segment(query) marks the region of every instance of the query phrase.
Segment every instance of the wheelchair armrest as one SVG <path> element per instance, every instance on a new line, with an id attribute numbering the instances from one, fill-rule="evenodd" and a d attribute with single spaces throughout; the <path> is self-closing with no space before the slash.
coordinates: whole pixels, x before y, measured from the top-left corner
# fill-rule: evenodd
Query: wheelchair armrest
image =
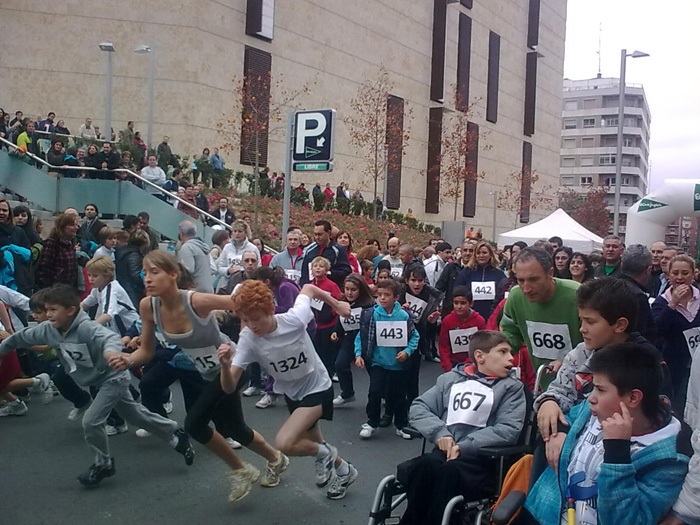
<path id="1" fill-rule="evenodd" d="M 481 455 L 488 455 L 496 457 L 504 457 L 528 453 L 530 453 L 532 448 L 527 445 L 509 445 L 511 446 L 493 447 L 484 447 L 479 450 Z"/>
<path id="2" fill-rule="evenodd" d="M 514 490 L 507 495 L 494 509 L 491 516 L 491 522 L 495 525 L 506 525 L 523 505 L 526 499 L 526 495 L 520 491 Z"/>

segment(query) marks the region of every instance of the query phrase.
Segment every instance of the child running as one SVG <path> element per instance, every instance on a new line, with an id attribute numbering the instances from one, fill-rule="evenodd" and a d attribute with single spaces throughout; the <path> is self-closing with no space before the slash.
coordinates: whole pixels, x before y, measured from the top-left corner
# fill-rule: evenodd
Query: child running
<path id="1" fill-rule="evenodd" d="M 271 487 L 279 485 L 281 472 L 287 469 L 289 461 L 287 457 L 270 446 L 260 434 L 246 425 L 243 416 L 239 388 L 223 391 L 217 352 L 219 345 L 230 341 L 220 331 L 213 311 L 230 309 L 232 305 L 231 296 L 200 293 L 192 291 L 179 290 L 177 284 L 181 267 L 172 255 L 162 250 L 155 250 L 146 255 L 143 262 L 144 280 L 147 295 L 140 303 L 140 313 L 142 321 L 141 347 L 131 354 L 120 354 L 109 361 L 117 371 L 148 363 L 155 356 L 155 331 L 158 326 L 166 342 L 176 345 L 192 359 L 197 370 L 208 383 L 186 416 L 185 427 L 188 433 L 220 458 L 232 469 L 229 502 L 237 502 L 246 496 L 260 476 L 260 471 L 251 464 L 243 462 L 231 448 L 225 438 L 231 438 L 267 459 L 267 470 L 260 485 Z M 216 425 L 216 431 L 209 426 L 210 421 Z M 237 386 L 243 386 L 246 381 L 241 381 Z"/>
<path id="2" fill-rule="evenodd" d="M 275 391 L 284 395 L 290 415 L 277 434 L 276 443 L 283 452 L 291 456 L 310 456 L 316 459 L 316 484 L 320 487 L 329 486 L 327 497 L 334 500 L 343 498 L 348 488 L 357 478 L 358 473 L 355 467 L 341 458 L 336 448 L 324 441 L 319 424 L 320 419 L 332 420 L 333 411 L 333 387 L 329 376 L 311 341 L 306 329 L 312 318 L 311 301 L 317 299 L 333 308 L 340 316 L 347 317 L 351 312 L 349 304 L 340 302 L 313 285 L 305 285 L 289 311 L 283 314 L 274 314 L 274 296 L 264 283 L 251 280 L 243 283 L 233 298 L 233 310 L 245 327 L 241 332 L 235 353 L 226 345 L 221 346 L 218 353 L 222 368 L 221 379 L 224 392 L 234 392 L 240 383 L 244 371 L 253 361 L 264 365 L 275 379 Z"/>

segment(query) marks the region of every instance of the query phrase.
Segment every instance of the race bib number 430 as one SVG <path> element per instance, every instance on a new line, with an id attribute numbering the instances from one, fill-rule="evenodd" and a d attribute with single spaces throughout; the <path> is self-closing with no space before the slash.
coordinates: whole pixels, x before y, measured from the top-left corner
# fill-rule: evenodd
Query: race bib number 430
<path id="1" fill-rule="evenodd" d="M 458 424 L 464 424 L 482 428 L 486 426 L 493 406 L 494 399 L 493 390 L 489 387 L 477 381 L 471 380 L 464 382 L 456 383 L 451 387 L 449 399 L 448 412 L 446 423 L 447 426 Z"/>
<path id="2" fill-rule="evenodd" d="M 406 347 L 408 343 L 407 325 L 407 321 L 377 321 L 376 326 L 376 334 L 377 346 L 392 347 Z"/>
<path id="3" fill-rule="evenodd" d="M 449 330 L 449 336 L 450 344 L 452 353 L 463 353 L 469 351 L 469 343 L 471 336 L 478 330 L 476 326 L 471 328 Z"/>
<path id="4" fill-rule="evenodd" d="M 568 352 L 572 350 L 572 344 L 568 325 L 564 324 L 554 324 L 530 321 L 526 321 L 531 348 L 534 355 L 539 358 L 552 360 L 563 359 Z"/>

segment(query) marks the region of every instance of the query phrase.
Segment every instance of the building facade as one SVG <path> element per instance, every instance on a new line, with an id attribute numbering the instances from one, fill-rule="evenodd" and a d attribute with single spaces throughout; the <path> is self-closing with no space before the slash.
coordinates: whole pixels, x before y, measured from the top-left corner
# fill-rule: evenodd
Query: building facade
<path id="1" fill-rule="evenodd" d="M 107 56 L 97 45 L 102 42 L 114 43 L 112 125 L 117 132 L 131 119 L 145 138 L 148 107 L 148 56 L 132 52 L 140 45 L 150 45 L 154 53 L 154 146 L 167 134 L 174 153 L 191 156 L 229 142 L 218 129 L 241 117 L 241 102 L 240 81 L 245 78 L 271 78 L 268 87 L 273 106 L 289 92 L 309 87 L 294 103 L 305 109 L 329 107 L 337 110 L 334 172 L 325 174 L 293 173 L 293 183 L 349 182 L 351 190 L 361 188 L 367 200 L 372 185 L 363 174 L 364 153 L 353 146 L 347 121 L 360 86 L 375 80 L 384 67 L 391 85 L 387 112 L 401 117 L 403 129 L 411 135 L 406 147 L 379 185 L 380 195 L 387 206 L 404 212 L 411 207 L 416 218 L 435 223 L 452 218 L 454 206 L 445 198 L 440 165 L 444 129 L 450 113 L 466 109 L 454 106 L 453 89 L 472 105 L 469 124 L 481 139 L 469 162 L 485 177 L 467 182 L 458 204 L 458 219 L 491 232 L 495 192 L 504 192 L 514 183 L 528 208 L 532 189 L 512 174 L 537 172 L 540 186 L 558 186 L 566 2 L 557 0 L 417 0 L 409 2 L 401 0 L 304 0 L 285 2 L 270 0 L 170 1 L 164 0 L 78 3 L 43 0 L 6 0 L 0 6 L 0 15 L 4 21 L 4 49 L 0 66 L 1 105 L 10 112 L 20 109 L 32 117 L 54 111 L 74 133 L 87 117 L 103 128 L 106 109 Z M 273 171 L 284 171 L 286 123 L 271 122 L 269 132 L 263 137 L 258 158 Z M 240 139 L 222 151 L 228 168 L 250 170 L 251 151 L 239 151 Z M 504 206 L 497 210 L 498 231 L 514 228 L 516 214 Z M 532 220 L 548 212 L 534 207 L 522 214 Z M 290 107 L 282 107 L 281 116 L 285 119 Z"/>
<path id="2" fill-rule="evenodd" d="M 563 188 L 583 192 L 593 187 L 605 187 L 608 191 L 607 201 L 611 215 L 613 211 L 615 189 L 619 96 L 619 78 L 596 78 L 585 80 L 563 80 L 563 109 L 562 114 L 560 183 Z M 649 142 L 651 117 L 644 90 L 640 84 L 625 84 L 620 210 L 620 233 L 624 234 L 627 209 L 647 193 L 649 181 Z"/>
<path id="3" fill-rule="evenodd" d="M 664 240 L 667 245 L 677 247 L 695 259 L 697 259 L 698 253 L 698 241 L 699 221 L 697 216 L 685 216 L 678 219 L 668 226 Z"/>

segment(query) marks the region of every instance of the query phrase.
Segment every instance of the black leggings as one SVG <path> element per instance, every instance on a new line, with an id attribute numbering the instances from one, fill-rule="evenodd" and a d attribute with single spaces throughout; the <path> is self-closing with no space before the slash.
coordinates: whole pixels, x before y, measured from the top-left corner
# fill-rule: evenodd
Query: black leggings
<path id="1" fill-rule="evenodd" d="M 213 438 L 213 430 L 209 425 L 209 421 L 213 422 L 218 432 L 227 438 L 231 438 L 239 442 L 244 446 L 248 446 L 253 440 L 253 430 L 246 425 L 243 415 L 240 395 L 240 391 L 247 381 L 245 377 L 241 377 L 236 390 L 230 394 L 226 394 L 221 387 L 220 375 L 217 375 L 204 389 L 186 416 L 185 429 L 196 441 L 202 444 L 206 444 Z"/>

